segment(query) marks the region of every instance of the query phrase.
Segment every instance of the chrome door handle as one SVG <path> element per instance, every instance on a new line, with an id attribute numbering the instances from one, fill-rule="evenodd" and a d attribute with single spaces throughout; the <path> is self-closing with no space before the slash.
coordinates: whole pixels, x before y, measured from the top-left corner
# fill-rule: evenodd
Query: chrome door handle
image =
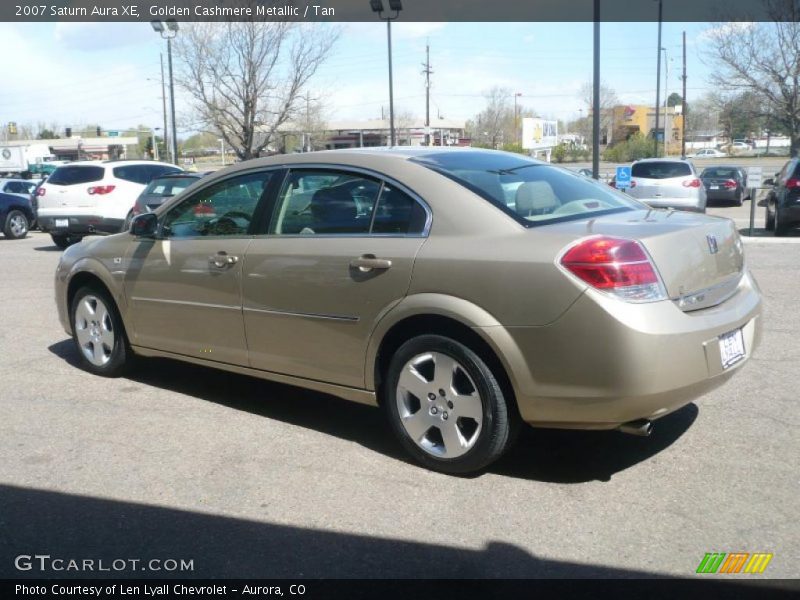
<path id="1" fill-rule="evenodd" d="M 364 255 L 356 259 L 353 259 L 350 263 L 350 267 L 359 269 L 362 272 L 369 272 L 375 269 L 383 270 L 388 269 L 393 265 L 391 260 L 377 258 L 373 255 Z"/>
<path id="2" fill-rule="evenodd" d="M 209 257 L 209 264 L 219 269 L 223 269 L 227 267 L 231 266 L 237 263 L 239 258 L 238 256 L 228 255 L 224 252 L 220 252 L 217 254 Z"/>

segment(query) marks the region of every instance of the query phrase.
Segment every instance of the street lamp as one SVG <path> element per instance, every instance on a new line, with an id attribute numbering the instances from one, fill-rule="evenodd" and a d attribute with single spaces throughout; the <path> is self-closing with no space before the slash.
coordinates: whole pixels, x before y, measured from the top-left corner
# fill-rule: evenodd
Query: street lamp
<path id="1" fill-rule="evenodd" d="M 518 92 L 514 94 L 514 118 L 515 132 L 515 136 L 518 142 L 520 138 L 519 125 L 518 113 L 517 98 L 522 96 L 522 93 Z"/>
<path id="2" fill-rule="evenodd" d="M 151 21 L 151 25 L 154 31 L 160 34 L 162 38 L 167 40 L 169 82 L 170 96 L 171 124 L 171 146 L 173 163 L 177 164 L 178 159 L 176 130 L 174 84 L 172 60 L 171 40 L 175 38 L 179 29 L 178 24 L 174 19 L 169 19 L 163 22 L 159 20 L 155 20 Z"/>
<path id="3" fill-rule="evenodd" d="M 391 23 L 391 21 L 397 19 L 402 8 L 401 0 L 388 0 L 389 7 L 390 11 L 394 11 L 394 17 L 387 14 L 384 17 L 384 8 L 382 0 L 370 0 L 370 4 L 372 11 L 378 14 L 378 18 L 386 21 L 387 25 L 388 53 L 389 81 L 389 101 L 390 123 L 390 145 L 394 147 L 395 143 L 394 112 L 393 105 L 393 85 L 392 62 Z"/>
<path id="4" fill-rule="evenodd" d="M 221 157 L 222 165 L 224 168 L 225 164 L 225 160 L 224 139 L 219 137 L 218 141 L 220 142 L 221 146 Z"/>
<path id="5" fill-rule="evenodd" d="M 658 136 L 659 126 L 660 94 L 661 66 L 661 50 L 662 46 L 661 42 L 662 34 L 663 6 L 662 0 L 658 0 L 658 27 L 657 50 L 657 84 L 655 108 L 654 150 L 654 155 L 658 158 Z"/>

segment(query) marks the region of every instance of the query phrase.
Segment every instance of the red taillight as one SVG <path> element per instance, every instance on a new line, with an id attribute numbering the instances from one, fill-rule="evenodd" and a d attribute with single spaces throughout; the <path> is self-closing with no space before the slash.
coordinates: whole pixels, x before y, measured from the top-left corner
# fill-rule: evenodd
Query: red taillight
<path id="1" fill-rule="evenodd" d="M 787 189 L 796 189 L 800 188 L 800 179 L 796 178 L 791 178 L 786 181 L 786 185 Z"/>
<path id="2" fill-rule="evenodd" d="M 685 187 L 697 188 L 701 187 L 702 184 L 700 180 L 696 178 L 695 178 L 691 180 L 684 181 L 682 185 Z"/>
<path id="3" fill-rule="evenodd" d="M 666 295 L 658 275 L 650 259 L 639 242 L 633 240 L 603 236 L 585 238 L 567 250 L 562 257 L 560 262 L 563 267 L 584 282 L 600 290 L 611 293 L 620 298 L 631 301 L 652 301 L 665 299 Z"/>
<path id="4" fill-rule="evenodd" d="M 139 204 L 135 204 L 132 209 L 132 213 L 133 215 L 137 215 L 141 214 L 141 211 L 138 205 Z"/>
<path id="5" fill-rule="evenodd" d="M 631 180 L 630 183 L 630 188 L 635 188 L 637 184 L 635 180 Z"/>
<path id="6" fill-rule="evenodd" d="M 738 186 L 735 180 L 726 180 L 723 184 L 724 187 L 728 189 L 734 189 Z"/>
<path id="7" fill-rule="evenodd" d="M 104 195 L 110 193 L 115 189 L 115 185 L 107 185 L 105 186 L 97 186 L 89 187 L 87 191 L 91 195 Z"/>
<path id="8" fill-rule="evenodd" d="M 42 187 L 41 187 L 36 190 L 36 195 L 37 197 L 41 197 L 45 195 L 46 193 L 46 189 Z"/>

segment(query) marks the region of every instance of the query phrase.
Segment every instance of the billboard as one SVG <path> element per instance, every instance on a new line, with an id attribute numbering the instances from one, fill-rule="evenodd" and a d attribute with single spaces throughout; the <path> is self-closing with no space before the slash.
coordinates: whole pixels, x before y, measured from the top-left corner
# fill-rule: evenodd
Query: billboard
<path id="1" fill-rule="evenodd" d="M 557 121 L 552 121 L 539 118 L 523 118 L 522 129 L 522 148 L 528 150 L 542 150 L 555 147 L 558 143 L 558 132 Z"/>

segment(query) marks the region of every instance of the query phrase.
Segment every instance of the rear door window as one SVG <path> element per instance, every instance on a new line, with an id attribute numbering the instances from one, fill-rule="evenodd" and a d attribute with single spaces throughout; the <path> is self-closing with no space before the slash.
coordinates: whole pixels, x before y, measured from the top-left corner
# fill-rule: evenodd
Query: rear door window
<path id="1" fill-rule="evenodd" d="M 632 176 L 645 179 L 667 179 L 692 175 L 692 171 L 689 163 L 671 162 L 641 162 L 632 164 Z"/>
<path id="2" fill-rule="evenodd" d="M 81 184 L 99 181 L 104 178 L 105 170 L 102 166 L 63 166 L 57 168 L 47 180 L 47 184 L 60 185 L 72 185 Z"/>

